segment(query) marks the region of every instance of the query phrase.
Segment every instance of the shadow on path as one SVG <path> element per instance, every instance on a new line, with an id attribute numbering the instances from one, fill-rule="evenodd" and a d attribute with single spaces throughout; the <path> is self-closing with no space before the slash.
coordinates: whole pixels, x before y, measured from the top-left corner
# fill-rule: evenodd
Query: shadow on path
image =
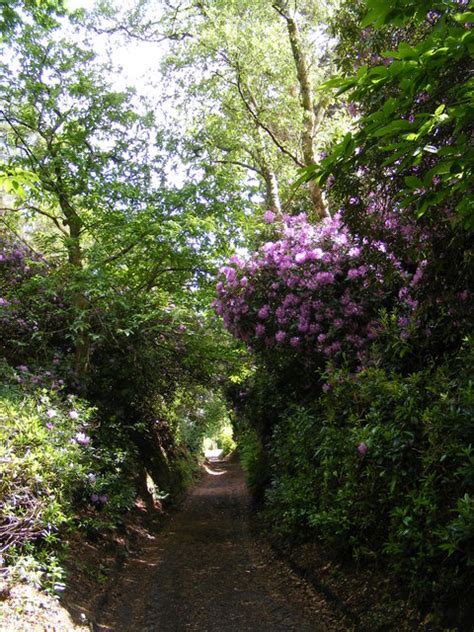
<path id="1" fill-rule="evenodd" d="M 108 598 L 106 606 L 97 619 L 95 629 L 99 631 L 130 632 L 183 632 L 188 631 L 225 632 L 326 632 L 348 629 L 331 612 L 326 601 L 292 573 L 285 564 L 274 559 L 264 545 L 255 541 L 249 527 L 250 501 L 241 468 L 237 462 L 214 461 L 208 464 L 203 478 L 191 491 L 182 508 L 139 554 L 131 559 Z"/>

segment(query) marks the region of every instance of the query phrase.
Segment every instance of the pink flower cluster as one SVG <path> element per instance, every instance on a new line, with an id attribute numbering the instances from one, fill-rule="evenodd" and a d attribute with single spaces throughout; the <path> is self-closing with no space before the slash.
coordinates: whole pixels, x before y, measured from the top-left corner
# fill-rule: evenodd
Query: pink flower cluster
<path id="1" fill-rule="evenodd" d="M 339 216 L 324 221 L 317 225 L 309 224 L 305 215 L 283 218 L 280 239 L 263 244 L 257 252 L 245 262 L 235 256 L 222 270 L 217 287 L 218 297 L 214 304 L 218 314 L 222 316 L 226 327 L 232 334 L 256 349 L 287 347 L 309 355 L 317 354 L 325 359 L 337 359 L 345 353 L 353 357 L 361 356 L 363 351 L 378 334 L 377 315 L 385 296 L 384 278 L 386 274 L 398 274 L 395 264 L 379 245 L 358 244 L 342 224 Z M 362 256 L 362 248 L 377 247 L 377 264 L 370 264 Z"/>

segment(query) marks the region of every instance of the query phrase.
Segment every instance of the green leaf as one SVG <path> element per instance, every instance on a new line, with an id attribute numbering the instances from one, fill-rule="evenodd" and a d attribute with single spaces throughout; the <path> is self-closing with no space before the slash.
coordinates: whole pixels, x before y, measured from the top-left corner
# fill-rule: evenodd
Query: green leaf
<path id="1" fill-rule="evenodd" d="M 421 179 L 415 176 L 407 176 L 403 179 L 408 188 L 412 190 L 417 189 L 423 188 L 423 183 Z"/>
<path id="2" fill-rule="evenodd" d="M 474 21 L 474 12 L 470 11 L 467 11 L 462 13 L 458 13 L 453 16 L 453 18 L 456 22 L 463 23 L 473 23 Z"/>
<path id="3" fill-rule="evenodd" d="M 414 126 L 409 121 L 403 119 L 399 120 L 393 121 L 387 125 L 379 129 L 372 133 L 373 136 L 378 138 L 383 136 L 392 135 L 396 133 L 408 129 L 410 129 Z"/>

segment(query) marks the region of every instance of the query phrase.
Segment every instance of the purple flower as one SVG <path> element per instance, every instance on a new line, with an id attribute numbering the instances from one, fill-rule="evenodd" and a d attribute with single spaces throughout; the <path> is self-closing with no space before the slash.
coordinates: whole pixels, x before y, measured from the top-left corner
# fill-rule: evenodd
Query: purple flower
<path id="1" fill-rule="evenodd" d="M 97 503 L 99 500 L 99 498 L 98 494 L 94 493 L 92 493 L 90 498 L 93 503 Z"/>
<path id="2" fill-rule="evenodd" d="M 357 449 L 359 454 L 363 457 L 366 455 L 368 449 L 366 444 L 363 442 L 361 442 L 358 447 Z"/>
<path id="3" fill-rule="evenodd" d="M 244 264 L 243 263 L 239 256 L 234 254 L 229 258 L 230 263 L 236 264 L 239 268 L 240 267 Z"/>
<path id="4" fill-rule="evenodd" d="M 46 423 L 46 427 L 48 430 L 52 430 L 54 427 L 54 426 L 51 422 L 47 422 L 49 423 Z"/>
<path id="5" fill-rule="evenodd" d="M 274 222 L 275 218 L 275 214 L 273 211 L 269 210 L 267 210 L 264 215 L 264 219 L 265 223 L 270 224 Z"/>
<path id="6" fill-rule="evenodd" d="M 69 417 L 74 420 L 77 420 L 79 417 L 79 413 L 75 410 L 71 410 L 69 413 Z"/>
<path id="7" fill-rule="evenodd" d="M 278 343 L 282 343 L 285 340 L 286 336 L 286 332 L 280 330 L 276 333 L 275 337 L 275 339 Z"/>
<path id="8" fill-rule="evenodd" d="M 53 409 L 48 409 L 46 413 L 46 416 L 51 419 L 55 417 L 57 415 L 57 411 L 56 411 Z"/>
<path id="9" fill-rule="evenodd" d="M 108 496 L 104 494 L 105 495 L 100 495 L 98 500 L 99 500 L 100 503 L 105 504 L 108 502 Z"/>
<path id="10" fill-rule="evenodd" d="M 77 444 L 84 446 L 88 445 L 90 441 L 90 439 L 86 434 L 82 432 L 78 432 L 75 436 L 75 440 Z"/>
<path id="11" fill-rule="evenodd" d="M 23 372 L 27 372 L 28 371 L 28 367 L 25 365 L 20 365 L 17 367 L 19 371 Z"/>

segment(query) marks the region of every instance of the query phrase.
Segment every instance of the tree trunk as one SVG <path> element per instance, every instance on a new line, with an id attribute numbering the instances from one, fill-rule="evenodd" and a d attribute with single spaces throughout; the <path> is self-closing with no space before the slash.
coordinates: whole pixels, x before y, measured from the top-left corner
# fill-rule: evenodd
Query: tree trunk
<path id="1" fill-rule="evenodd" d="M 271 167 L 266 152 L 262 135 L 262 129 L 256 124 L 256 130 L 258 139 L 256 152 L 261 173 L 265 183 L 265 207 L 280 216 L 282 211 L 277 178 L 275 173 Z"/>
<path id="2" fill-rule="evenodd" d="M 312 89 L 307 66 L 306 58 L 302 46 L 301 38 L 297 23 L 294 18 L 287 13 L 284 0 L 278 0 L 273 5 L 280 15 L 286 20 L 289 38 L 296 69 L 300 89 L 301 101 L 303 113 L 302 149 L 304 164 L 308 168 L 316 163 L 314 148 L 314 140 L 316 119 L 312 94 Z M 315 217 L 319 220 L 329 216 L 326 206 L 324 203 L 321 190 L 315 181 L 310 181 L 309 188 Z"/>
<path id="3" fill-rule="evenodd" d="M 75 372 L 79 382 L 88 372 L 91 348 L 88 330 L 89 318 L 89 302 L 84 292 L 81 288 L 81 279 L 73 278 L 74 287 L 72 295 L 72 304 L 79 322 L 75 340 Z M 65 193 L 60 191 L 58 195 L 59 204 L 65 218 L 65 223 L 68 228 L 69 236 L 66 246 L 68 254 L 68 260 L 73 272 L 74 277 L 78 276 L 83 268 L 83 259 L 81 245 L 81 235 L 82 223 L 80 217 L 70 203 Z M 61 176 L 57 173 L 59 189 L 61 189 Z"/>

